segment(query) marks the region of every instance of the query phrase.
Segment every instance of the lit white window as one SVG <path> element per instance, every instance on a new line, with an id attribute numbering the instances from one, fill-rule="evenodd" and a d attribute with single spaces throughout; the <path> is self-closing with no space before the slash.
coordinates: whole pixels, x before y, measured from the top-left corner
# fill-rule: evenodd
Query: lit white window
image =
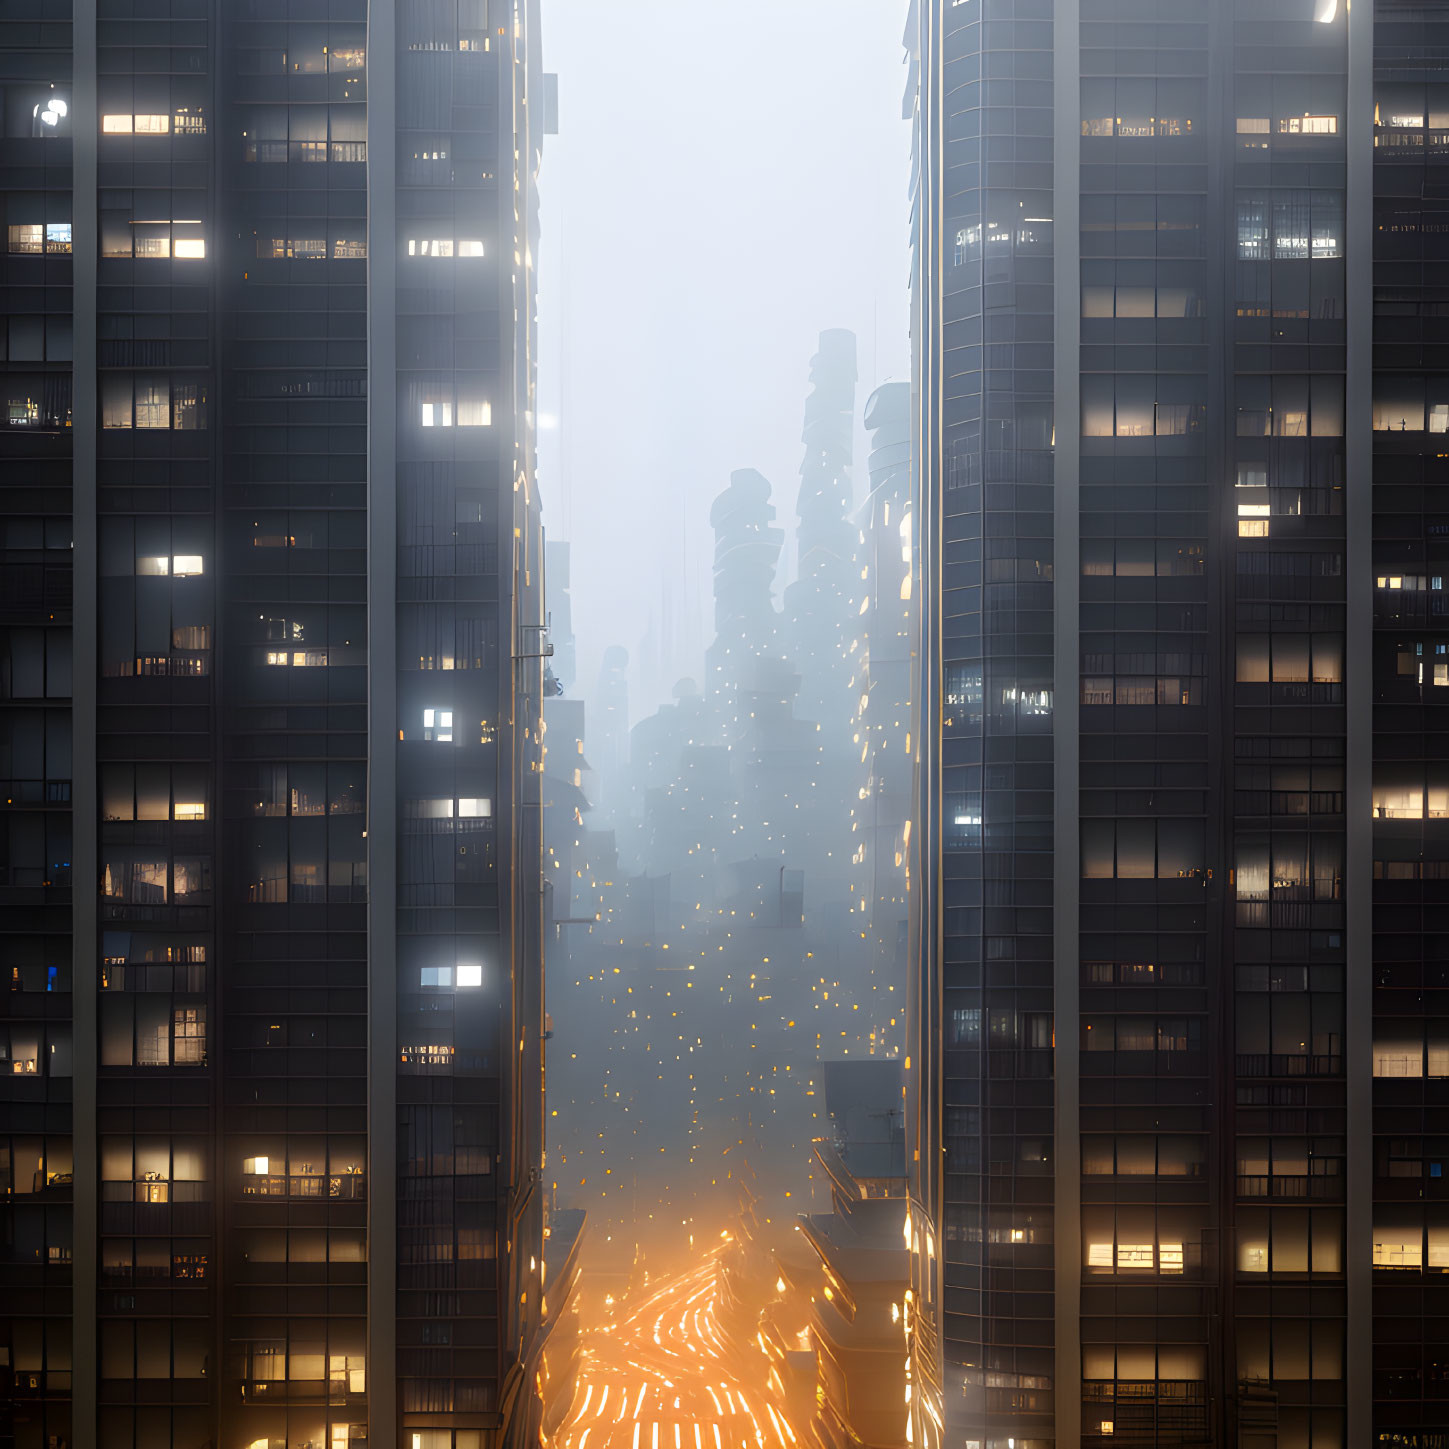
<path id="1" fill-rule="evenodd" d="M 491 817 L 491 800 L 484 798 L 461 798 L 458 802 L 458 817 L 466 819 L 478 819 Z"/>
<path id="2" fill-rule="evenodd" d="M 484 242 L 480 239 L 460 239 L 457 243 L 457 254 L 461 257 L 484 257 Z"/>
<path id="3" fill-rule="evenodd" d="M 1380 1035 L 1373 1045 L 1373 1076 L 1381 1078 L 1421 1078 L 1424 1074 L 1424 1044 L 1422 1032 Z"/>
<path id="4" fill-rule="evenodd" d="M 488 400 L 474 399 L 460 399 L 458 405 L 458 427 L 484 427 L 491 426 L 491 404 Z"/>
<path id="5" fill-rule="evenodd" d="M 420 413 L 421 426 L 425 428 L 436 427 L 449 427 L 453 425 L 451 402 L 426 402 L 421 404 Z"/>
<path id="6" fill-rule="evenodd" d="M 138 258 L 151 259 L 162 259 L 169 258 L 171 254 L 171 238 L 165 234 L 151 234 L 137 233 L 132 240 L 133 255 Z"/>
<path id="7" fill-rule="evenodd" d="M 1151 1270 L 1154 1264 L 1154 1248 L 1152 1244 L 1124 1244 L 1117 1246 L 1117 1265 L 1119 1269 L 1130 1270 Z"/>
<path id="8" fill-rule="evenodd" d="M 61 96 L 53 94 L 45 100 L 36 104 L 32 110 L 33 122 L 42 128 L 37 134 L 45 134 L 46 129 L 55 129 L 59 127 L 61 120 L 68 115 L 68 104 Z"/>
<path id="9" fill-rule="evenodd" d="M 408 239 L 408 256 L 451 257 L 454 253 L 454 243 L 452 239 Z"/>
<path id="10" fill-rule="evenodd" d="M 244 1175 L 267 1175 L 270 1171 L 270 1157 L 264 1155 L 244 1159 L 242 1167 Z"/>
<path id="11" fill-rule="evenodd" d="M 8 226 L 8 248 L 11 253 L 40 255 L 43 251 L 45 227 L 41 224 L 19 224 Z"/>
<path id="12" fill-rule="evenodd" d="M 472 988 L 481 987 L 483 976 L 482 964 L 460 964 L 457 968 L 457 983 L 459 988 Z"/>
<path id="13" fill-rule="evenodd" d="M 103 134 L 131 134 L 134 127 L 131 114 L 111 114 L 102 116 L 101 129 Z"/>
<path id="14" fill-rule="evenodd" d="M 135 401 L 134 426 L 138 429 L 162 430 L 170 428 L 170 389 L 167 380 L 149 381 L 138 379 L 135 385 Z"/>
<path id="15" fill-rule="evenodd" d="M 427 708 L 423 712 L 424 740 L 439 742 L 453 742 L 453 711 Z"/>
<path id="16" fill-rule="evenodd" d="M 1422 784 L 1413 782 L 1386 782 L 1374 785 L 1372 800 L 1374 819 L 1424 819 L 1424 796 Z"/>
<path id="17" fill-rule="evenodd" d="M 206 244 L 203 238 L 185 238 L 177 237 L 174 242 L 174 256 L 179 259 L 203 259 L 206 254 Z"/>
<path id="18" fill-rule="evenodd" d="M 206 806 L 204 802 L 184 802 L 178 801 L 174 805 L 173 816 L 176 821 L 201 821 L 206 819 Z"/>
<path id="19" fill-rule="evenodd" d="M 202 575 L 205 570 L 202 555 L 163 556 L 140 556 L 136 562 L 136 574 L 140 576 L 174 576 L 180 578 Z"/>
<path id="20" fill-rule="evenodd" d="M 453 968 L 449 966 L 425 966 L 421 968 L 420 979 L 421 986 L 425 988 L 451 988 L 453 984 Z"/>
<path id="21" fill-rule="evenodd" d="M 1280 121 L 1280 131 L 1286 134 L 1321 135 L 1336 135 L 1338 131 L 1338 117 L 1333 115 L 1316 115 L 1306 114 L 1301 117 L 1288 117 Z"/>
<path id="22" fill-rule="evenodd" d="M 1113 1265 L 1113 1244 L 1109 1242 L 1103 1243 L 1094 1242 L 1089 1244 L 1087 1258 L 1088 1266 L 1101 1269 L 1110 1269 Z"/>
<path id="23" fill-rule="evenodd" d="M 1421 1231 L 1417 1228 L 1401 1228 L 1397 1229 L 1375 1229 L 1372 1262 L 1375 1267 L 1395 1269 L 1421 1269 L 1423 1249 Z"/>
<path id="24" fill-rule="evenodd" d="M 1160 1270 L 1164 1274 L 1181 1274 L 1184 1270 L 1184 1249 L 1181 1243 L 1162 1242 L 1159 1246 Z"/>

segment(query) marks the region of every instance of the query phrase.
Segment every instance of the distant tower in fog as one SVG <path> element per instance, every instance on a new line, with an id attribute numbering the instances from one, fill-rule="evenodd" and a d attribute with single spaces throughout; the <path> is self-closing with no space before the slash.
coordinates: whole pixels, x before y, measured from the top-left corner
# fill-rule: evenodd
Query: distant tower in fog
<path id="1" fill-rule="evenodd" d="M 591 717 L 592 734 L 597 743 L 590 746 L 600 784 L 601 804 L 611 808 L 614 803 L 620 774 L 628 759 L 629 716 L 628 651 L 615 644 L 605 650 L 595 693 L 594 711 Z"/>
<path id="2" fill-rule="evenodd" d="M 739 686 L 746 660 L 776 652 L 778 621 L 771 594 L 784 535 L 773 523 L 776 511 L 770 503 L 771 484 L 753 468 L 733 471 L 729 487 L 716 499 L 709 516 L 716 535 L 714 574 L 716 636 L 707 653 L 708 692 L 716 693 Z"/>
<path id="3" fill-rule="evenodd" d="M 853 736 L 859 739 L 863 754 L 850 756 L 854 788 L 850 789 L 860 897 L 866 904 L 866 928 L 876 964 L 904 966 L 910 821 L 914 818 L 915 760 L 910 749 L 917 638 L 915 609 L 911 443 L 910 384 L 892 381 L 875 390 L 866 404 L 864 422 L 871 435 L 868 494 L 855 516 L 860 538 L 858 564 L 867 577 L 856 582 L 867 603 L 847 622 L 855 640 L 848 659 L 852 672 Z"/>
<path id="4" fill-rule="evenodd" d="M 797 578 L 784 591 L 784 609 L 793 654 L 802 674 L 800 705 L 803 715 L 822 721 L 845 720 L 842 708 L 850 673 L 847 651 L 857 589 L 856 532 L 850 518 L 854 493 L 851 472 L 857 371 L 855 334 L 841 328 L 821 332 L 818 350 L 811 363 L 811 391 L 806 401 L 802 439 L 804 446 L 796 508 Z"/>

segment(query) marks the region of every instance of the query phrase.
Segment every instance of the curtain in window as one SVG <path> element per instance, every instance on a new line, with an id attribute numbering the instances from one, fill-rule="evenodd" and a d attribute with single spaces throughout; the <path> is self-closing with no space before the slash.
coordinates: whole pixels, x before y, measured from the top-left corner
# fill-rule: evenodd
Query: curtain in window
<path id="1" fill-rule="evenodd" d="M 400 547 L 451 543 L 453 539 L 454 516 L 456 507 L 452 465 L 444 463 L 399 464 L 399 501 L 398 514 Z"/>
<path id="2" fill-rule="evenodd" d="M 404 52 L 398 59 L 398 99 L 399 125 L 406 130 L 449 132 L 452 125 L 452 63 L 444 56 Z M 411 18 L 414 8 L 410 3 L 402 12 Z M 408 50 L 421 50 L 422 46 L 410 47 L 404 40 Z"/>
<path id="3" fill-rule="evenodd" d="M 135 417 L 134 426 L 139 429 L 163 430 L 170 428 L 170 388 L 167 378 L 137 377 L 135 384 Z"/>
<path id="4" fill-rule="evenodd" d="M 245 161 L 272 162 L 285 160 L 287 155 L 288 113 L 285 106 L 257 107 L 243 108 L 243 156 Z"/>
<path id="5" fill-rule="evenodd" d="M 1314 259 L 1343 257 L 1344 207 L 1344 192 L 1335 190 L 1317 190 L 1311 193 L 1311 254 Z"/>
<path id="6" fill-rule="evenodd" d="M 132 427 L 132 377 L 128 374 L 103 374 L 101 380 L 102 427 L 108 429 L 128 429 Z"/>
<path id="7" fill-rule="evenodd" d="M 198 382 L 181 382 L 173 385 L 171 391 L 173 415 L 172 426 L 179 431 L 204 430 L 207 426 L 207 405 L 204 385 Z"/>
<path id="8" fill-rule="evenodd" d="M 1240 190 L 1238 194 L 1237 211 L 1238 257 L 1243 261 L 1261 261 L 1270 259 L 1269 239 L 1268 200 L 1267 192 Z"/>
<path id="9" fill-rule="evenodd" d="M 456 0 L 410 0 L 400 13 L 401 42 L 403 50 L 428 52 L 451 51 L 455 46 L 457 34 Z"/>
<path id="10" fill-rule="evenodd" d="M 1277 260 L 1306 259 L 1311 256 L 1311 193 L 1306 190 L 1279 188 L 1272 193 L 1273 258 Z"/>
<path id="11" fill-rule="evenodd" d="M 330 159 L 336 162 L 361 162 L 366 160 L 366 112 L 364 106 L 332 106 L 329 113 L 331 141 Z"/>

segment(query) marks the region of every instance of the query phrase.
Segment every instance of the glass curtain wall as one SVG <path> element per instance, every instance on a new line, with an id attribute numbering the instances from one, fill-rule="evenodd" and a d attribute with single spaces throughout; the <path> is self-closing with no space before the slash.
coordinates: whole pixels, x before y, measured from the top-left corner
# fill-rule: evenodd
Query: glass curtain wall
<path id="1" fill-rule="evenodd" d="M 220 1005 L 226 1100 L 215 1165 L 228 1285 L 222 1337 L 223 1444 L 359 1445 L 368 1439 L 366 1337 L 367 1211 L 366 1010 L 366 664 L 367 8 L 360 0 L 264 5 L 258 0 L 222 10 L 223 104 L 217 163 L 229 225 L 217 244 L 221 259 L 221 544 L 225 559 L 223 774 L 226 821 Z"/>
<path id="2" fill-rule="evenodd" d="M 1208 152 L 1219 129 L 1208 105 L 1212 70 L 1223 45 L 1205 8 L 1188 17 L 1178 5 L 1082 0 L 1080 44 L 1080 310 L 1081 324 L 1080 559 L 1063 563 L 1080 573 L 1080 1020 L 1071 1024 L 1081 1054 L 1081 1437 L 1158 1444 L 1209 1444 L 1209 1303 L 1215 1290 L 1219 1213 L 1210 1193 L 1217 1155 L 1211 1077 L 1218 1048 L 1210 1004 L 1221 988 L 1221 934 L 1208 907 L 1218 832 L 1209 815 L 1221 768 L 1209 747 L 1218 680 L 1208 640 L 1218 567 L 1211 479 L 1221 470 L 1220 409 L 1209 380 L 1221 360 L 1222 335 L 1211 305 L 1213 179 Z"/>
<path id="3" fill-rule="evenodd" d="M 1054 1409 L 1052 1244 L 1054 1187 L 1052 819 L 1053 557 L 1053 7 L 1050 0 L 1024 0 L 999 17 L 984 0 L 968 0 L 944 12 L 939 218 L 944 234 L 940 258 L 941 475 L 932 527 L 940 532 L 941 763 L 943 1107 L 943 1392 L 947 1442 L 979 1443 L 990 1429 L 1026 1445 L 1049 1440 Z"/>
<path id="4" fill-rule="evenodd" d="M 201 1446 L 211 1437 L 217 1391 L 215 1177 L 217 787 L 214 653 L 218 559 L 215 534 L 213 206 L 213 33 L 207 4 L 166 5 L 98 12 L 97 394 L 99 934 L 97 1091 L 99 1100 L 98 1429 L 105 1444 Z"/>
<path id="5" fill-rule="evenodd" d="M 1449 987 L 1441 936 L 1441 904 L 1449 871 L 1445 761 L 1449 753 L 1449 608 L 1443 586 L 1449 567 L 1449 517 L 1436 500 L 1449 424 L 1449 376 L 1440 370 L 1449 211 L 1449 78 L 1442 59 L 1449 44 L 1449 18 L 1434 6 L 1381 2 L 1375 9 L 1374 134 L 1373 568 L 1374 748 L 1373 779 L 1373 1073 L 1374 1131 L 1372 1254 L 1374 1327 L 1373 1414 L 1378 1443 L 1428 1444 L 1449 1434 L 1449 1200 L 1445 1106 L 1449 1101 Z"/>
<path id="6" fill-rule="evenodd" d="M 1231 1076 L 1236 1090 L 1218 1119 L 1231 1134 L 1218 1165 L 1232 1202 L 1231 1256 L 1223 1263 L 1237 1392 L 1230 1401 L 1240 1435 L 1272 1426 L 1280 1443 L 1345 1442 L 1345 815 L 1345 251 L 1348 7 L 1238 1 L 1232 19 L 1233 64 L 1225 218 L 1234 293 L 1227 314 L 1232 350 L 1225 415 L 1228 454 L 1219 534 L 1233 540 L 1234 567 L 1222 570 L 1230 653 L 1224 662 L 1233 711 L 1218 714 L 1232 743 L 1230 853 L 1222 860 L 1224 940 L 1232 942 Z"/>
<path id="7" fill-rule="evenodd" d="M 500 899 L 499 828 L 506 852 L 508 798 L 499 776 L 511 726 L 506 685 L 512 669 L 505 563 L 511 551 L 511 474 L 508 379 L 498 369 L 514 237 L 504 222 L 512 175 L 500 146 L 513 60 L 512 23 L 491 25 L 486 0 L 434 0 L 397 7 L 397 236 L 376 239 L 397 249 L 398 995 L 398 1375 L 402 1424 L 433 1449 L 473 1449 L 501 1403 L 500 1276 L 506 1254 L 507 1165 L 500 1158 L 505 1064 L 509 1058 L 507 906 Z"/>

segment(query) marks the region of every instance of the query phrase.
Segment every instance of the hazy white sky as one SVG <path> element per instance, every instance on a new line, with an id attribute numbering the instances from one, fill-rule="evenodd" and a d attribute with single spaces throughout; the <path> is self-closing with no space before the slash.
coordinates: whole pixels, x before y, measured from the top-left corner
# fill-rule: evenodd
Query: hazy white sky
<path id="1" fill-rule="evenodd" d="M 859 337 L 861 406 L 876 383 L 909 376 L 909 126 L 902 118 L 904 0 L 735 0 L 725 7 L 694 0 L 546 0 L 543 66 L 559 75 L 560 134 L 546 140 L 542 174 L 540 474 L 549 536 L 571 541 L 580 692 L 590 694 L 604 647 L 623 643 L 634 660 L 632 719 L 652 709 L 661 685 L 638 649 L 649 623 L 668 606 L 679 643 L 666 675 L 700 667 L 691 658 L 712 633 L 710 505 L 736 467 L 756 467 L 772 481 L 779 523 L 793 524 L 809 361 L 822 328 L 847 326 Z M 857 441 L 857 494 L 864 490 L 864 434 Z"/>

